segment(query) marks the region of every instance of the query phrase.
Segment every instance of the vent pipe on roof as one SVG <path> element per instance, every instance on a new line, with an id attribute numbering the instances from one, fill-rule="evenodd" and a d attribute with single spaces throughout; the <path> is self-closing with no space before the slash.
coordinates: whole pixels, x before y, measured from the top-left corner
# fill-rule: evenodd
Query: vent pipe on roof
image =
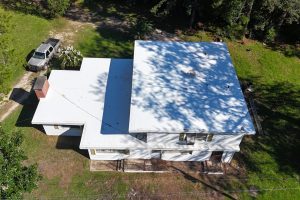
<path id="1" fill-rule="evenodd" d="M 45 98 L 48 90 L 49 88 L 49 83 L 46 76 L 40 76 L 36 79 L 33 89 L 38 99 L 43 98 Z"/>

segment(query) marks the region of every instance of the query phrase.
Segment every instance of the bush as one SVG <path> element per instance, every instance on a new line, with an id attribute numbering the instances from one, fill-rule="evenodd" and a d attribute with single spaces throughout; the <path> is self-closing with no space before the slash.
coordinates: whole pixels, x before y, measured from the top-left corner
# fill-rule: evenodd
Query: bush
<path id="1" fill-rule="evenodd" d="M 6 8 L 15 10 L 23 12 L 28 14 L 41 15 L 39 16 L 43 15 L 44 11 L 45 11 L 43 6 L 42 5 L 41 1 L 36 1 L 38 0 L 33 1 L 23 0 L 4 0 L 0 1 L 3 6 L 4 7 Z"/>
<path id="2" fill-rule="evenodd" d="M 68 47 L 61 49 L 60 52 L 59 58 L 60 64 L 60 68 L 63 69 L 80 69 L 81 64 L 83 56 L 82 55 L 79 50 L 77 50 L 72 46 L 68 46 Z"/>
<path id="3" fill-rule="evenodd" d="M 268 43 L 274 42 L 277 35 L 277 33 L 275 29 L 274 28 L 270 28 L 267 32 L 265 38 L 266 42 L 270 42 Z"/>
<path id="4" fill-rule="evenodd" d="M 148 34 L 152 31 L 153 31 L 153 24 L 145 19 L 141 18 L 140 18 L 133 20 L 132 25 L 133 23 L 133 34 L 136 40 L 137 39 L 142 39 Z"/>
<path id="5" fill-rule="evenodd" d="M 47 0 L 48 10 L 48 12 L 50 17 L 54 17 L 58 16 L 63 15 L 70 5 L 70 0 Z"/>

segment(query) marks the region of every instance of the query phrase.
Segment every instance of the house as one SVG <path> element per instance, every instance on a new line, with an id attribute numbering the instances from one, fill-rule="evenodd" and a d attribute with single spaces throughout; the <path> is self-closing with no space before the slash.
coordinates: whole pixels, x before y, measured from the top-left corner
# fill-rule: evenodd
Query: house
<path id="1" fill-rule="evenodd" d="M 244 136 L 255 134 L 255 130 L 227 47 L 224 43 L 196 42 L 198 43 L 186 42 L 135 41 L 134 54 L 134 59 L 94 58 L 84 58 L 80 71 L 60 70 L 52 70 L 49 80 L 44 79 L 37 82 L 36 92 L 40 100 L 31 123 L 43 125 L 46 135 L 81 136 L 80 149 L 87 149 L 91 160 L 151 159 L 156 158 L 172 161 L 204 161 L 210 159 L 213 152 L 222 152 L 220 162 L 229 163 L 235 153 L 240 150 L 239 146 Z"/>

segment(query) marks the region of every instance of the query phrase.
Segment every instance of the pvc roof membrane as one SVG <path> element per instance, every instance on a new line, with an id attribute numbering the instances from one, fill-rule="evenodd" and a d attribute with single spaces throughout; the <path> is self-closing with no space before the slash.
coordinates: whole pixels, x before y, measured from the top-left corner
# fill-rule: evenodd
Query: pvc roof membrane
<path id="1" fill-rule="evenodd" d="M 233 65 L 230 56 L 227 46 L 223 43 L 211 42 L 170 42 L 148 41 L 135 41 L 133 68 L 133 76 L 131 104 L 129 126 L 129 132 L 162 132 L 167 133 L 196 132 L 228 134 L 238 134 L 242 133 L 251 134 L 255 134 L 255 130 Z"/>
<path id="2" fill-rule="evenodd" d="M 82 64 L 80 71 L 62 70 L 52 70 L 48 81 L 50 86 L 46 97 L 40 100 L 32 121 L 33 124 L 48 124 L 52 125 L 56 124 L 63 125 L 84 125 L 80 146 L 80 148 L 95 148 L 99 147 L 110 148 L 117 148 L 144 147 L 142 142 L 128 134 L 128 126 L 130 103 L 132 68 L 132 59 L 89 58 L 84 58 Z"/>
<path id="3" fill-rule="evenodd" d="M 40 100 L 32 121 L 33 124 L 54 125 L 84 125 L 80 146 L 81 149 L 96 148 L 132 149 L 143 148 L 148 148 L 148 144 L 128 133 L 136 133 L 149 132 L 160 133 L 203 132 L 221 134 L 254 134 L 255 130 L 253 125 L 233 66 L 226 45 L 222 43 L 155 42 L 151 41 L 135 41 L 134 59 L 88 58 L 84 58 L 79 71 L 65 70 L 52 70 L 48 81 L 50 85 L 46 97 Z M 164 148 L 186 148 L 181 145 L 164 144 Z M 151 144 L 151 148 L 162 148 L 162 144 Z"/>

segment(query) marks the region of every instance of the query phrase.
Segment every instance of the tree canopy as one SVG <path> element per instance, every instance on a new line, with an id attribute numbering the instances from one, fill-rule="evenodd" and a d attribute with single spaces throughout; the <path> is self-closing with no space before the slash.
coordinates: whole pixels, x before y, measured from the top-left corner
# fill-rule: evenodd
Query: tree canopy
<path id="1" fill-rule="evenodd" d="M 178 13 L 184 12 L 186 19 L 186 25 L 190 27 L 195 27 L 199 21 L 207 25 L 221 28 L 224 36 L 231 37 L 240 38 L 246 35 L 253 37 L 264 39 L 268 37 L 272 40 L 274 40 L 276 36 L 283 36 L 289 32 L 291 26 L 298 27 L 294 31 L 296 32 L 290 37 L 296 37 L 293 39 L 299 41 L 300 11 L 300 0 L 176 0 L 172 1 L 162 0 L 157 0 L 155 4 L 151 8 L 151 12 L 158 17 L 178 16 Z"/>
<path id="2" fill-rule="evenodd" d="M 0 126 L 0 189 L 0 199 L 20 199 L 23 193 L 32 191 L 37 185 L 37 182 L 40 178 L 39 174 L 38 174 L 36 165 L 30 165 L 26 166 L 21 163 L 26 159 L 26 157 L 21 147 L 23 140 L 23 135 L 19 132 L 5 132 Z"/>

